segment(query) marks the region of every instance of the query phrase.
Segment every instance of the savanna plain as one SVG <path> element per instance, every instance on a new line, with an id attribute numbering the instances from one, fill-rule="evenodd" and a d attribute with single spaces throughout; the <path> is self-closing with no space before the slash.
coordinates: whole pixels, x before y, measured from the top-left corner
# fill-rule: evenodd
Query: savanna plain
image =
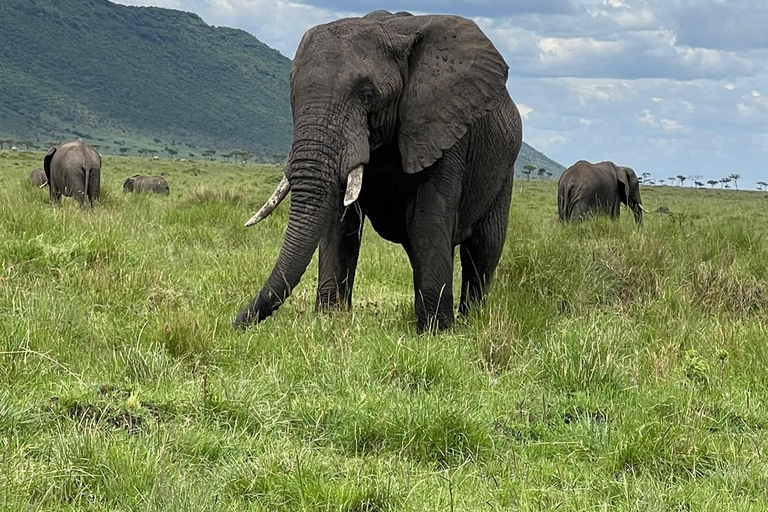
<path id="1" fill-rule="evenodd" d="M 667 205 L 673 215 L 650 213 L 639 230 L 626 210 L 618 222 L 600 219 L 564 227 L 557 222 L 555 181 L 516 181 L 506 247 L 487 305 L 439 335 L 417 335 L 413 313 L 411 271 L 403 251 L 366 227 L 352 312 L 314 314 L 315 262 L 287 304 L 264 323 L 243 333 L 230 328 L 233 317 L 263 283 L 277 256 L 288 214 L 285 205 L 253 229 L 242 225 L 281 179 L 279 167 L 215 162 L 178 162 L 104 156 L 101 203 L 94 211 L 81 211 L 71 198 L 56 208 L 48 204 L 47 193 L 26 182 L 27 171 L 42 164 L 42 153 L 3 153 L 0 160 L 0 510 L 176 511 L 261 510 L 384 511 L 768 510 L 768 195 L 756 192 L 648 186 L 641 191 L 648 211 Z M 122 180 L 134 174 L 163 174 L 171 185 L 171 197 L 122 194 Z"/>

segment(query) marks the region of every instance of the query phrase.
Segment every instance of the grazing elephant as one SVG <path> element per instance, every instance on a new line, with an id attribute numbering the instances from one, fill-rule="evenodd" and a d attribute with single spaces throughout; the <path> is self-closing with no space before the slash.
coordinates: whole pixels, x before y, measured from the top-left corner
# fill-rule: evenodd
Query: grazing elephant
<path id="1" fill-rule="evenodd" d="M 642 224 L 644 210 L 640 194 L 639 181 L 634 171 L 628 167 L 620 167 L 609 161 L 594 164 L 581 160 L 566 170 L 560 178 L 558 184 L 558 209 L 559 219 L 563 222 L 584 218 L 593 213 L 609 213 L 612 219 L 618 219 L 620 211 L 620 202 L 626 205 L 633 211 L 635 220 L 638 225 Z"/>
<path id="2" fill-rule="evenodd" d="M 41 188 L 48 184 L 47 178 L 45 172 L 43 168 L 39 168 L 31 171 L 28 176 L 29 181 L 36 186 Z"/>
<path id="3" fill-rule="evenodd" d="M 166 180 L 160 176 L 147 176 L 135 175 L 125 180 L 123 187 L 123 193 L 133 193 L 146 192 L 155 193 L 163 195 L 169 195 L 170 189 Z"/>
<path id="4" fill-rule="evenodd" d="M 293 140 L 283 179 L 266 205 L 245 224 L 250 226 L 267 216 L 291 190 L 291 203 L 288 224 L 277 261 L 264 287 L 237 316 L 233 325 L 242 327 L 265 320 L 284 302 L 299 282 L 319 245 L 319 274 L 315 309 L 350 308 L 364 219 L 385 239 L 403 246 L 412 264 L 417 331 L 445 329 L 454 323 L 453 262 L 455 246 L 460 246 L 462 281 L 459 312 L 466 315 L 472 303 L 481 301 L 498 264 L 505 240 L 513 181 L 513 167 L 522 142 L 521 117 L 506 88 L 508 66 L 494 46 L 473 21 L 456 16 L 415 16 L 377 11 L 362 18 L 348 18 L 311 28 L 302 38 L 291 71 L 290 90 L 294 125 Z"/>
<path id="5" fill-rule="evenodd" d="M 91 207 L 99 200 L 101 157 L 95 149 L 82 141 L 78 141 L 63 143 L 57 147 L 51 147 L 46 154 L 44 160 L 44 169 L 49 185 L 49 195 L 52 203 L 58 203 L 62 195 L 76 198 L 82 208 L 87 200 Z"/>

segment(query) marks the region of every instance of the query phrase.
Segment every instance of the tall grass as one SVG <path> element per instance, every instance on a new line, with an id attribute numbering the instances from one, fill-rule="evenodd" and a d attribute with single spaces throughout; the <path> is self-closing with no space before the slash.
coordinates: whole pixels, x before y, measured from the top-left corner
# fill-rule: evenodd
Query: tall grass
<path id="1" fill-rule="evenodd" d="M 265 323 L 242 334 L 229 328 L 234 314 L 259 289 L 276 258 L 287 216 L 285 207 L 251 231 L 241 226 L 279 180 L 277 167 L 104 157 L 103 183 L 108 193 L 97 210 L 81 211 L 71 199 L 54 208 L 24 177 L 43 155 L 0 152 L 0 451 L 0 510 L 325 510 L 332 511 L 437 510 L 763 510 L 768 508 L 768 326 L 768 197 L 759 193 L 662 187 L 643 190 L 647 209 L 668 206 L 673 215 L 650 214 L 638 230 L 629 215 L 561 227 L 556 221 L 554 182 L 517 182 L 507 244 L 488 303 L 444 334 L 417 336 L 413 313 L 410 269 L 403 251 L 366 228 L 352 312 L 314 314 L 315 264 L 285 306 Z M 122 180 L 136 173 L 164 175 L 171 185 L 171 197 L 121 194 Z"/>

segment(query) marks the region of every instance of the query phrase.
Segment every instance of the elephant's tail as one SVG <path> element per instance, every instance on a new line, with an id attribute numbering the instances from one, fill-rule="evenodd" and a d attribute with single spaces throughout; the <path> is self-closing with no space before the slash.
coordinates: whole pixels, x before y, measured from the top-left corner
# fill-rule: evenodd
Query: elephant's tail
<path id="1" fill-rule="evenodd" d="M 84 168 L 84 172 L 85 182 L 84 188 L 83 205 L 87 201 L 92 204 L 90 200 L 89 188 L 90 176 L 90 166 L 86 165 L 85 164 Z"/>

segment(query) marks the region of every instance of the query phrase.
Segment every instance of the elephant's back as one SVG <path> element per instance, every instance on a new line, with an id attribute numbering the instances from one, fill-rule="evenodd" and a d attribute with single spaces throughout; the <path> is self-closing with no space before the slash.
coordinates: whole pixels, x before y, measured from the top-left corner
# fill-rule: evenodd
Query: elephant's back
<path id="1" fill-rule="evenodd" d="M 95 149 L 81 141 L 75 141 L 61 144 L 52 160 L 52 164 L 58 162 L 62 163 L 65 162 L 69 166 L 78 166 L 84 168 L 88 167 L 91 170 L 100 170 L 100 158 L 98 153 Z"/>

